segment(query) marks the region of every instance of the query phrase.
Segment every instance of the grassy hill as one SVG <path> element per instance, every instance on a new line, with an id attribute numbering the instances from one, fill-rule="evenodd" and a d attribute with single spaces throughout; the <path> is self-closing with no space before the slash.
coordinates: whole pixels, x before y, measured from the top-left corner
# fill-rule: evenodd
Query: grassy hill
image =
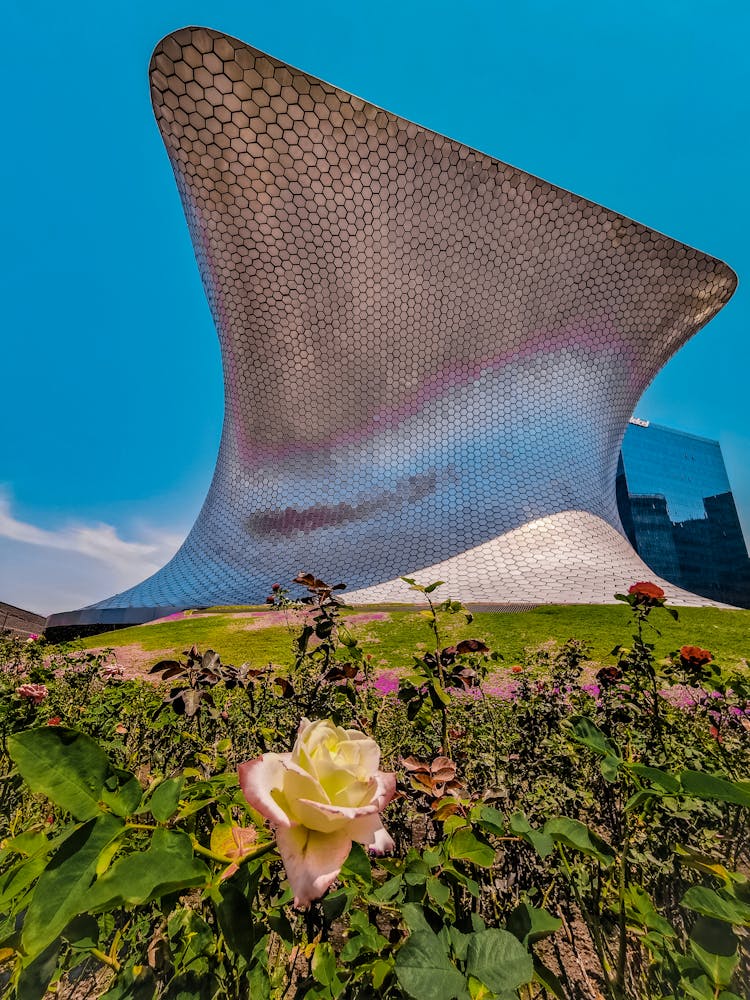
<path id="1" fill-rule="evenodd" d="M 178 619 L 138 626 L 79 641 L 82 648 L 127 647 L 144 669 L 170 653 L 178 653 L 195 643 L 201 649 L 214 648 L 226 663 L 291 664 L 291 638 L 299 628 L 277 611 L 223 608 Z M 502 654 L 508 664 L 521 659 L 525 648 L 538 646 L 551 638 L 561 642 L 573 636 L 590 643 L 592 660 L 609 661 L 611 648 L 618 643 L 628 644 L 630 636 L 629 609 L 624 605 L 549 605 L 514 614 L 477 612 L 471 625 L 466 625 L 462 616 L 445 616 L 445 644 L 462 637 L 477 637 Z M 725 667 L 750 659 L 750 611 L 707 608 L 680 608 L 678 623 L 658 609 L 651 618 L 662 634 L 651 636 L 660 657 L 686 643 L 708 647 Z M 411 663 L 411 652 L 432 642 L 426 620 L 411 606 L 398 605 L 386 608 L 358 607 L 347 612 L 350 627 L 380 669 L 404 667 Z"/>

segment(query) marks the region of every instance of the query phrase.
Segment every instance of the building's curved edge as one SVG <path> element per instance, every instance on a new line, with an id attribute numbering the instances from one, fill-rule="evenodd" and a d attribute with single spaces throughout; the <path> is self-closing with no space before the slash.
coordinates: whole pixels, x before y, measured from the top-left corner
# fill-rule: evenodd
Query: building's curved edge
<path id="1" fill-rule="evenodd" d="M 101 609 L 95 608 L 87 608 L 66 612 L 55 613 L 47 617 L 46 628 L 78 624 L 84 625 L 93 624 L 115 625 L 121 627 L 142 624 L 185 610 L 184 607 L 164 606 L 160 607 L 117 607 Z"/>

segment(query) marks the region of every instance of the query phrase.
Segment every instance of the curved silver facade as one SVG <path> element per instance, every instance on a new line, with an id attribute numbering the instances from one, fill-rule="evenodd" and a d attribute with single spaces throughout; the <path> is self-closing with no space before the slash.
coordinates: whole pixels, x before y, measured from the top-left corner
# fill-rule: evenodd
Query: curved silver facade
<path id="1" fill-rule="evenodd" d="M 159 43 L 150 66 L 154 111 L 172 164 L 221 345 L 225 383 L 225 425 L 214 479 L 199 518 L 181 549 L 163 569 L 136 587 L 92 606 L 96 609 L 262 602 L 272 581 L 286 582 L 304 568 L 331 582 L 348 581 L 355 600 L 412 599 L 399 575 L 444 579 L 452 596 L 482 601 L 604 601 L 635 580 L 653 577 L 623 536 L 615 500 L 616 464 L 623 431 L 644 389 L 673 353 L 723 306 L 736 284 L 727 265 L 622 216 L 360 100 L 213 30 L 187 27 Z M 664 583 L 673 600 L 688 602 L 692 597 Z"/>

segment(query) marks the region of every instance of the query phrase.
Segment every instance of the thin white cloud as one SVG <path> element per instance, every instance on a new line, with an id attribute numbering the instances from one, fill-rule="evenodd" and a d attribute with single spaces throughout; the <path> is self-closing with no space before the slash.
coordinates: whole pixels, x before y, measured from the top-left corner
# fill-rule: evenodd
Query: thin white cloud
<path id="1" fill-rule="evenodd" d="M 0 552 L 0 599 L 36 610 L 65 610 L 102 599 L 137 583 L 158 570 L 172 557 L 185 536 L 143 525 L 138 531 L 138 537 L 128 540 L 121 537 L 115 527 L 106 523 L 70 523 L 54 530 L 42 528 L 14 516 L 11 502 L 7 495 L 0 494 Z"/>

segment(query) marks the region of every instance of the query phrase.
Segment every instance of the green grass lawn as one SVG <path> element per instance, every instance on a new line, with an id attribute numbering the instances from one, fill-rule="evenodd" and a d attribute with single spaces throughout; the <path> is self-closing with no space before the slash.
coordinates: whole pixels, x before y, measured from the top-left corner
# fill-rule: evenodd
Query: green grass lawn
<path id="1" fill-rule="evenodd" d="M 472 624 L 467 626 L 462 616 L 444 616 L 445 644 L 467 637 L 479 638 L 501 653 L 508 664 L 520 660 L 526 647 L 535 647 L 552 638 L 561 642 L 573 637 L 587 641 L 592 648 L 591 659 L 610 662 L 609 652 L 617 643 L 628 644 L 631 633 L 629 610 L 625 605 L 553 605 L 514 614 L 477 613 Z M 210 615 L 129 628 L 79 641 L 82 648 L 139 644 L 145 651 L 154 651 L 153 662 L 162 657 L 162 651 L 178 653 L 195 643 L 200 649 L 214 648 L 225 662 L 238 664 L 247 661 L 260 665 L 270 662 L 286 665 L 291 663 L 291 631 L 282 625 L 249 631 L 247 618 L 234 617 L 224 609 Z M 681 608 L 676 623 L 664 612 L 654 611 L 651 619 L 663 635 L 652 635 L 659 658 L 686 643 L 710 648 L 722 666 L 733 666 L 743 659 L 750 659 L 750 611 L 707 608 Z M 382 669 L 404 667 L 411 663 L 411 653 L 432 643 L 427 620 L 412 608 L 389 606 L 389 620 L 356 623 L 352 629 L 367 653 L 372 653 L 375 665 Z M 356 607 L 350 615 L 383 609 Z"/>

